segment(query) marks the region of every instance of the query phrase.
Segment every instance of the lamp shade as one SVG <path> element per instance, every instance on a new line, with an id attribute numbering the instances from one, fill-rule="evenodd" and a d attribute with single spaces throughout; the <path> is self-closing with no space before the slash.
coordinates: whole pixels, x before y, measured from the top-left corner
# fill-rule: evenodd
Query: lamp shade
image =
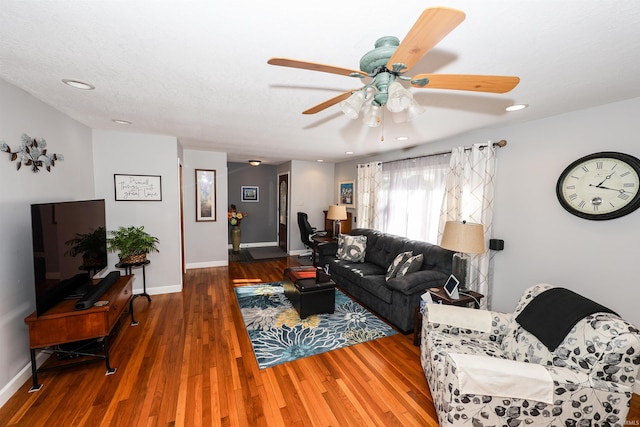
<path id="1" fill-rule="evenodd" d="M 440 246 L 444 248 L 457 252 L 464 253 L 480 254 L 485 252 L 484 232 L 484 228 L 482 224 L 452 221 L 446 222 Z"/>
<path id="2" fill-rule="evenodd" d="M 330 205 L 328 211 L 327 215 L 327 219 L 332 220 L 345 220 L 347 219 L 347 215 L 346 206 L 334 205 Z"/>

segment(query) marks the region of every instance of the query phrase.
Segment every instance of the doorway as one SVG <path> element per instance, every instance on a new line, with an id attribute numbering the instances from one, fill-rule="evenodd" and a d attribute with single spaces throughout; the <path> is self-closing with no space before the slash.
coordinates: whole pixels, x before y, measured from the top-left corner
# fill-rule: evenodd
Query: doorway
<path id="1" fill-rule="evenodd" d="M 287 245 L 289 209 L 288 211 L 289 203 L 288 197 L 289 191 L 289 173 L 278 175 L 278 216 L 279 220 L 278 229 L 278 245 L 283 251 L 287 252 Z"/>

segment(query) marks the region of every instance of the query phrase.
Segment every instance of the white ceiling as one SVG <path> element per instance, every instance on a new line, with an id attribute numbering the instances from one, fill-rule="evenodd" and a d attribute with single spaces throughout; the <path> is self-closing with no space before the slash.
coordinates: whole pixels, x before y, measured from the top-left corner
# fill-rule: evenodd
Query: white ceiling
<path id="1" fill-rule="evenodd" d="M 273 165 L 289 159 L 340 161 L 429 142 L 478 128 L 531 120 L 560 113 L 640 96 L 640 2 L 636 0 L 598 1 L 514 0 L 456 1 L 335 1 L 309 2 L 297 0 L 263 1 L 144 1 L 0 0 L 0 77 L 93 129 L 108 129 L 177 136 L 184 147 L 228 152 L 229 161 L 243 162 L 255 157 Z M 314 115 L 301 115 L 302 111 L 363 83 L 345 76 L 267 65 L 269 57 L 284 57 L 358 69 L 360 57 L 382 36 L 393 35 L 402 39 L 425 7 L 442 5 L 462 9 L 467 19 L 447 36 L 407 74 L 433 73 L 517 75 L 522 81 L 513 91 L 503 95 L 411 88 L 416 100 L 427 107 L 427 112 L 410 123 L 396 124 L 387 118 L 384 128 L 370 128 L 343 115 L 337 105 Z M 63 78 L 86 81 L 96 86 L 94 91 L 75 90 L 60 83 Z M 529 109 L 509 114 L 503 109 L 514 102 L 530 104 Z M 111 119 L 131 120 L 131 126 L 116 125 Z M 397 136 L 409 136 L 407 141 L 396 141 Z M 0 135 L 8 143 L 11 135 Z"/>

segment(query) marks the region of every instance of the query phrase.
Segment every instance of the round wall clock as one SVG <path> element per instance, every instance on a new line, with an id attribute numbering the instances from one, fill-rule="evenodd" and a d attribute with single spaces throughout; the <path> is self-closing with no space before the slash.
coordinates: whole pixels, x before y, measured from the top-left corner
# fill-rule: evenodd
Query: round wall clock
<path id="1" fill-rule="evenodd" d="M 617 218 L 629 214 L 640 207 L 640 159 L 627 154 L 615 152 L 600 152 L 585 156 L 571 163 L 561 174 L 556 185 L 556 191 L 559 202 L 568 212 L 579 217 L 591 220 L 605 220 Z"/>

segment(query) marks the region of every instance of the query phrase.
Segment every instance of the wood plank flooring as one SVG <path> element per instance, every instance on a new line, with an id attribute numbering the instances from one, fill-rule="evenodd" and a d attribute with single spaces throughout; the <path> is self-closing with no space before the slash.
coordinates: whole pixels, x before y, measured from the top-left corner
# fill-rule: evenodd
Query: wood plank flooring
<path id="1" fill-rule="evenodd" d="M 370 426 L 407 425 L 438 426 L 427 384 L 420 367 L 418 347 L 412 345 L 412 335 L 397 335 L 287 363 L 263 370 L 258 369 L 233 292 L 235 286 L 281 280 L 284 267 L 299 265 L 294 257 L 279 260 L 250 263 L 232 263 L 227 267 L 190 270 L 185 276 L 183 293 L 152 296 L 151 304 L 144 298 L 137 298 L 134 303 L 136 318 L 141 325 L 132 328 L 124 316 L 112 346 L 111 364 L 119 369 L 114 375 L 106 376 L 104 363 L 100 362 L 82 367 L 40 373 L 39 378 L 44 387 L 39 392 L 29 393 L 30 379 L 0 410 L 0 426 L 337 426 Z M 629 418 L 634 425 L 640 425 L 640 399 L 636 394 Z"/>

